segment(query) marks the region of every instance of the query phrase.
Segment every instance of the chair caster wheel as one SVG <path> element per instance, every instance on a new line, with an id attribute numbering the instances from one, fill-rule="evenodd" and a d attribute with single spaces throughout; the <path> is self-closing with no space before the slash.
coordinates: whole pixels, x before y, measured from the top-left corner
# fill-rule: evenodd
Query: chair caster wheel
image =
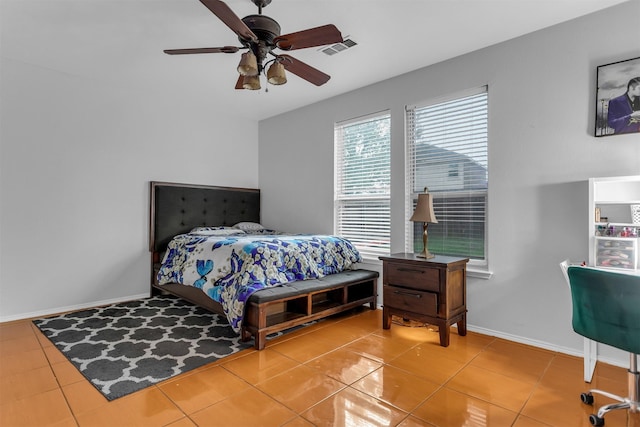
<path id="1" fill-rule="evenodd" d="M 592 426 L 604 426 L 605 423 L 603 418 L 601 418 L 594 414 L 593 414 L 589 416 L 589 420 Z"/>
<path id="2" fill-rule="evenodd" d="M 585 404 L 592 405 L 594 401 L 593 395 L 590 393 L 582 393 L 580 397 L 582 402 Z"/>

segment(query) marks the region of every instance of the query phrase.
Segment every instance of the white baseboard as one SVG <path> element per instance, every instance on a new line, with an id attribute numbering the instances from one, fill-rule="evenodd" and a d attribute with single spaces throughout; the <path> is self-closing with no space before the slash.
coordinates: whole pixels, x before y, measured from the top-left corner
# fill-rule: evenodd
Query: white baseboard
<path id="1" fill-rule="evenodd" d="M 25 313 L 9 316 L 0 316 L 0 323 L 20 320 L 45 317 L 58 314 L 96 307 L 139 299 L 150 297 L 148 292 L 143 294 L 134 295 L 106 300 L 98 301 L 82 304 L 70 306 L 60 307 L 35 312 Z"/>
<path id="2" fill-rule="evenodd" d="M 467 325 L 467 330 L 475 332 L 485 335 L 492 336 L 519 343 L 552 351 L 582 358 L 584 357 L 583 351 L 556 345 L 546 342 L 509 334 L 488 329 L 471 325 Z M 629 369 L 628 360 L 622 360 L 605 357 L 599 355 L 597 360 L 611 365 Z"/>

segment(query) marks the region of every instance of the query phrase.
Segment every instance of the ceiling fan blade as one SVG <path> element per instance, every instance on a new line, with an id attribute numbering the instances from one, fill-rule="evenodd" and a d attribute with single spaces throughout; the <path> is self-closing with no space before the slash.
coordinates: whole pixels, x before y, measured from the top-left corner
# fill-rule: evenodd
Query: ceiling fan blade
<path id="1" fill-rule="evenodd" d="M 164 50 L 165 53 L 170 55 L 191 54 L 216 53 L 233 53 L 237 52 L 240 48 L 233 46 L 223 46 L 225 47 L 202 48 L 175 49 Z"/>
<path id="2" fill-rule="evenodd" d="M 231 10 L 227 4 L 219 0 L 200 0 L 204 5 L 243 40 L 247 40 L 258 41 L 257 37 L 237 15 Z"/>
<path id="3" fill-rule="evenodd" d="M 317 86 L 320 86 L 326 83 L 330 78 L 330 76 L 313 67 L 288 55 L 284 54 L 276 57 L 281 58 L 281 62 L 286 70 L 304 79 Z"/>
<path id="4" fill-rule="evenodd" d="M 343 42 L 342 34 L 334 25 L 330 24 L 297 32 L 279 36 L 274 39 L 274 44 L 279 48 L 285 50 L 292 50 L 320 46 L 328 44 Z"/>

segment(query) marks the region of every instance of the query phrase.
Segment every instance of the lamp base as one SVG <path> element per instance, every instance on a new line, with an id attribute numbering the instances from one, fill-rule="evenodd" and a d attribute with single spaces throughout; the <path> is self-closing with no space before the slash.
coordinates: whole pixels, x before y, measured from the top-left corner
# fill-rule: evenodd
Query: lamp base
<path id="1" fill-rule="evenodd" d="M 430 259 L 435 257 L 435 255 L 431 254 L 428 249 L 428 237 L 427 230 L 429 223 L 424 221 L 423 226 L 423 250 L 420 254 L 416 254 L 417 257 L 423 258 Z"/>
<path id="2" fill-rule="evenodd" d="M 424 251 L 421 253 L 415 255 L 418 257 L 423 258 L 430 259 L 435 257 L 435 255 L 430 253 L 429 251 Z"/>

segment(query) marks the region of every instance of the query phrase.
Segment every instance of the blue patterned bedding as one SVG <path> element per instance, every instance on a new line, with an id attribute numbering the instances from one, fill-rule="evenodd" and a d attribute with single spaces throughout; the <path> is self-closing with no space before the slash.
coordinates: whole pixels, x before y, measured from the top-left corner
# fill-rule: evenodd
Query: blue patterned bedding
<path id="1" fill-rule="evenodd" d="M 210 297 L 221 304 L 232 328 L 239 333 L 242 323 L 245 304 L 251 294 L 266 287 L 276 286 L 293 281 L 317 278 L 351 269 L 354 263 L 362 261 L 360 254 L 350 241 L 336 236 L 324 235 L 299 235 L 267 234 L 266 230 L 259 234 L 248 234 L 241 231 L 229 231 L 228 235 L 206 235 L 191 233 L 176 236 L 169 244 L 157 276 L 158 284 L 176 283 L 194 286 L 201 289 Z"/>

